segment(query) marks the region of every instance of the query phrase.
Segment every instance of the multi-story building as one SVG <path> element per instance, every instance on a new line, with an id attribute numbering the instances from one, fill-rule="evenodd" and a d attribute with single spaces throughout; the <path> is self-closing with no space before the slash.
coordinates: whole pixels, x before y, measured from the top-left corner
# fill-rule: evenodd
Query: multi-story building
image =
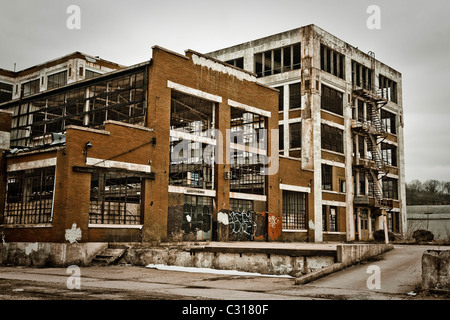
<path id="1" fill-rule="evenodd" d="M 124 66 L 96 57 L 91 56 L 78 52 L 73 53 L 45 63 L 28 68 L 20 71 L 0 69 L 0 103 L 14 99 L 53 89 L 82 80 L 91 78 L 105 73 L 124 68 Z"/>
<path id="2" fill-rule="evenodd" d="M 314 209 L 309 213 L 315 217 L 315 239 L 322 239 L 324 234 L 338 231 L 345 232 L 347 240 L 359 239 L 363 240 L 372 239 L 374 231 L 383 228 L 381 216 L 386 216 L 389 230 L 404 234 L 406 230 L 406 215 L 403 118 L 401 73 L 377 60 L 373 52 L 365 53 L 314 25 L 303 27 L 209 53 L 208 55 L 256 74 L 259 81 L 280 91 L 279 104 L 280 158 L 299 159 L 299 171 L 312 171 L 314 175 L 312 186 Z"/>
<path id="3" fill-rule="evenodd" d="M 204 55 L 188 49 L 184 55 L 154 46 L 152 60 L 128 67 L 102 62 L 98 69 L 110 68 L 96 77 L 87 76 L 87 70 L 96 69 L 89 57 L 77 53 L 30 69 L 28 79 L 24 73 L 2 72 L 1 81 L 9 84 L 8 95 L 0 105 L 0 131 L 2 155 L 0 169 L 0 231 L 5 242 L 72 242 L 139 241 L 173 239 L 198 240 L 338 241 L 370 240 L 375 230 L 388 227 L 396 233 L 406 229 L 404 210 L 403 122 L 401 74 L 313 25 Z"/>

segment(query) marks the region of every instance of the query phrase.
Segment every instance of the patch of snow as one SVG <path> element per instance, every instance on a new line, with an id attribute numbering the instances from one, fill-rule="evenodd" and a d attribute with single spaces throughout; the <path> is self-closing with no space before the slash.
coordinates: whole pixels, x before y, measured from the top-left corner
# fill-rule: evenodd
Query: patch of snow
<path id="1" fill-rule="evenodd" d="M 186 267 L 178 266 L 171 266 L 160 264 L 150 264 L 145 267 L 148 268 L 167 271 L 189 272 L 194 273 L 202 273 L 217 274 L 224 275 L 247 276 L 271 277 L 290 278 L 294 278 L 289 275 L 273 275 L 257 273 L 239 271 L 235 270 L 223 270 L 207 268 Z"/>

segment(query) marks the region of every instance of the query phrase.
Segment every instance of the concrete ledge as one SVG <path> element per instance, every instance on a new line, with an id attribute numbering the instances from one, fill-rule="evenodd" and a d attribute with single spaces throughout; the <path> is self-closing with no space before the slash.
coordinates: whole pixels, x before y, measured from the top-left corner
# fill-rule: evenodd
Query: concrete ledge
<path id="1" fill-rule="evenodd" d="M 308 283 L 318 279 L 345 268 L 344 264 L 340 263 L 336 263 L 332 265 L 316 271 L 314 271 L 310 273 L 295 279 L 295 283 L 296 285 L 300 285 Z"/>
<path id="2" fill-rule="evenodd" d="M 422 260 L 422 289 L 427 290 L 433 291 L 450 292 L 450 250 L 428 250 L 423 253 Z"/>
<path id="3" fill-rule="evenodd" d="M 345 266 L 348 266 L 360 261 L 365 260 L 371 257 L 379 255 L 383 253 L 391 250 L 394 248 L 393 244 L 345 244 L 341 245 L 337 245 L 337 262 L 341 263 Z"/>
<path id="4" fill-rule="evenodd" d="M 108 247 L 108 243 L 48 243 L 12 242 L 10 243 L 4 243 L 0 245 L 0 265 L 28 266 L 39 267 L 65 267 L 70 265 L 87 266 L 96 255 Z"/>

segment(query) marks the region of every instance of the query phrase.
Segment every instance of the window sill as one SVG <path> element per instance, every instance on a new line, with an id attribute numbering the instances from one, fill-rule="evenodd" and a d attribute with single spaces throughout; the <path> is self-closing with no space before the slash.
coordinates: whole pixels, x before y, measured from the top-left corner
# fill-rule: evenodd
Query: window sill
<path id="1" fill-rule="evenodd" d="M 298 233 L 306 233 L 307 231 L 308 230 L 300 229 L 282 229 L 282 232 Z"/>
<path id="2" fill-rule="evenodd" d="M 112 224 L 89 224 L 88 227 L 91 228 L 102 228 L 119 229 L 142 229 L 143 225 L 130 225 Z"/>
<path id="3" fill-rule="evenodd" d="M 53 224 L 49 223 L 42 223 L 40 224 L 6 224 L 0 225 L 0 227 L 5 228 L 51 228 Z"/>

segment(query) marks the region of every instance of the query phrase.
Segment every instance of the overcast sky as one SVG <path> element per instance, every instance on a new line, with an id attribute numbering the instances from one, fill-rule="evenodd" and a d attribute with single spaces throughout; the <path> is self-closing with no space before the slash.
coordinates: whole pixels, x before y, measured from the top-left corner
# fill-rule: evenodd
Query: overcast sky
<path id="1" fill-rule="evenodd" d="M 320 0 L 316 1 L 294 0 L 228 0 L 224 1 L 206 0 L 168 0 L 164 1 L 140 0 L 115 1 L 111 0 L 35 0 L 0 0 L 0 68 L 12 70 L 15 62 L 19 70 L 77 51 L 127 65 L 143 62 L 151 58 L 151 47 L 156 44 L 183 54 L 187 48 L 205 53 L 226 47 L 310 24 L 316 25 L 365 52 L 372 51 L 376 53 L 375 57 L 403 74 L 403 102 L 405 118 L 405 141 L 406 181 L 433 179 L 450 181 L 450 107 L 450 61 L 450 0 L 380 0 Z M 378 5 L 381 10 L 381 30 L 369 30 L 365 24 L 369 16 L 366 12 L 369 5 Z M 69 30 L 65 23 L 70 15 L 65 12 L 70 5 L 78 5 L 81 10 L 81 30 Z"/>

